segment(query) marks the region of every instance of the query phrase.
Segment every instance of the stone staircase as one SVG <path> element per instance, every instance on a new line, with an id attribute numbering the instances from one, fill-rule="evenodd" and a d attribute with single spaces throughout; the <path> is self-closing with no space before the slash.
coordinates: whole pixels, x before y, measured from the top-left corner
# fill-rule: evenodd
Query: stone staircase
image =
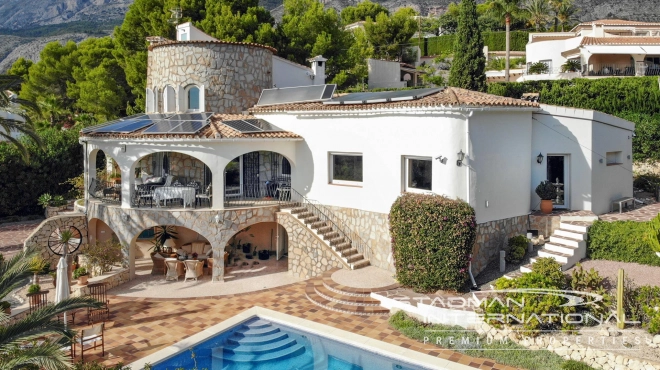
<path id="1" fill-rule="evenodd" d="M 311 205 L 301 205 L 289 209 L 283 208 L 282 212 L 289 212 L 295 217 L 303 223 L 327 245 L 331 249 L 343 260 L 345 264 L 353 270 L 369 266 L 369 262 L 362 253 L 361 254 L 348 237 L 344 236 L 343 232 L 335 225 L 331 222 L 322 220 L 310 209 Z"/>
<path id="2" fill-rule="evenodd" d="M 587 235 L 591 222 L 583 221 L 561 221 L 560 223 L 560 228 L 555 230 L 541 250 L 538 251 L 538 257 L 530 258 L 530 263 L 520 267 L 520 272 L 506 274 L 505 277 L 510 278 L 519 277 L 522 273 L 531 272 L 532 265 L 538 258 L 545 257 L 553 258 L 562 265 L 562 271 L 568 270 L 583 258 L 586 258 L 587 245 Z"/>
<path id="3" fill-rule="evenodd" d="M 316 278 L 308 280 L 305 291 L 306 297 L 314 304 L 328 310 L 362 316 L 379 315 L 388 315 L 390 310 L 381 306 L 380 301 L 371 297 L 371 293 L 398 288 L 398 284 L 384 287 L 374 288 L 360 288 L 348 287 L 335 282 L 331 276 L 338 269 L 334 269 L 325 272 L 320 276 Z"/>

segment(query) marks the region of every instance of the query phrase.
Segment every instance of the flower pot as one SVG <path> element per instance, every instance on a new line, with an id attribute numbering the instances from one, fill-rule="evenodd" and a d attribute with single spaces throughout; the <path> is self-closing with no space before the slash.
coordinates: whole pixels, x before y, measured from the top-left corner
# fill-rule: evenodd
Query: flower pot
<path id="1" fill-rule="evenodd" d="M 10 314 L 11 316 L 11 307 L 7 307 L 9 308 L 4 309 L 4 313 L 9 316 Z"/>
<path id="2" fill-rule="evenodd" d="M 552 200 L 541 200 L 541 204 L 540 206 L 541 212 L 545 214 L 549 214 L 551 213 L 553 209 L 553 205 Z"/>
<path id="3" fill-rule="evenodd" d="M 244 244 L 242 247 L 242 249 L 243 253 L 247 253 L 246 254 L 251 252 L 251 246 L 247 245 L 249 244 Z"/>
<path id="4" fill-rule="evenodd" d="M 251 259 L 254 257 L 250 254 L 248 254 L 244 257 L 246 257 L 246 259 Z"/>
<path id="5" fill-rule="evenodd" d="M 88 284 L 88 276 L 86 275 L 84 276 L 79 276 L 78 281 L 78 285 L 79 285 L 83 286 Z"/>
<path id="6" fill-rule="evenodd" d="M 259 260 L 268 260 L 270 256 L 270 254 L 268 250 L 262 250 L 258 252 Z"/>

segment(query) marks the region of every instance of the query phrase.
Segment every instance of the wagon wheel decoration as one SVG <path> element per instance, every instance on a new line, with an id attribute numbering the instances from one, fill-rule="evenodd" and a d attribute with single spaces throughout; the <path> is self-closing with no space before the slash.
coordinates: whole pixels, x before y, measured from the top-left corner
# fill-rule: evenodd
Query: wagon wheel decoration
<path id="1" fill-rule="evenodd" d="M 69 254 L 75 252 L 80 246 L 82 242 L 82 234 L 79 229 L 73 226 L 64 226 L 54 230 L 49 237 L 48 244 L 49 249 L 56 255 L 63 255 L 66 247 L 66 253 Z"/>

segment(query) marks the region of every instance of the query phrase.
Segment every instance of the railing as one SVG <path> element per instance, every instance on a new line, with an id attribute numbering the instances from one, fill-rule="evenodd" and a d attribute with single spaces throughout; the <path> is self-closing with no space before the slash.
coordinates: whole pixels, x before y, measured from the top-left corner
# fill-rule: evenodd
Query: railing
<path id="1" fill-rule="evenodd" d="M 90 185 L 88 191 L 90 197 L 100 200 L 105 203 L 121 204 L 121 184 L 116 184 L 113 182 L 109 182 L 101 181 L 95 178 L 91 178 Z"/>
<path id="2" fill-rule="evenodd" d="M 605 64 L 585 64 L 582 66 L 583 70 L 583 76 L 635 76 L 635 68 L 633 65 L 629 64 L 603 63 Z"/>
<path id="3" fill-rule="evenodd" d="M 290 186 L 282 185 L 276 182 L 269 182 L 258 184 L 245 184 L 242 186 L 231 187 L 231 186 L 225 188 L 224 199 L 224 204 L 225 208 L 249 207 L 276 205 L 282 205 L 290 203 L 291 197 L 291 191 Z"/>
<path id="4" fill-rule="evenodd" d="M 166 187 L 165 185 L 158 185 L 142 184 L 131 188 L 131 207 L 148 207 L 153 208 L 155 204 L 158 208 L 180 208 L 185 207 L 183 203 L 187 200 L 186 206 L 190 205 L 194 208 L 204 208 L 212 206 L 210 198 L 198 198 L 198 195 L 203 194 L 198 186 L 186 185 L 171 185 Z M 175 196 L 172 194 L 167 194 L 167 191 L 159 195 L 164 199 L 157 200 L 155 196 L 158 188 L 173 188 L 172 193 L 178 188 L 195 189 L 195 196 L 193 200 L 183 198 L 189 196 L 182 194 L 177 194 L 181 196 Z"/>
<path id="5" fill-rule="evenodd" d="M 356 248 L 359 253 L 363 255 L 365 259 L 370 260 L 371 258 L 371 254 L 367 243 L 355 232 L 330 210 L 326 207 L 318 202 L 307 198 L 296 191 L 292 189 L 290 202 L 295 206 L 304 207 L 315 216 L 319 217 L 319 220 L 328 223 L 332 226 L 334 231 L 338 232 L 340 236 L 351 242 L 351 245 Z"/>

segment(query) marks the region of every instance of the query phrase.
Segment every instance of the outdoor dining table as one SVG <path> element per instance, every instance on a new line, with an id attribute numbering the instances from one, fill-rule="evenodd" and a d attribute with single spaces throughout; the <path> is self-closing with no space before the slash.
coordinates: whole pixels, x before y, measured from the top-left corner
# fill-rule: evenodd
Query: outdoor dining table
<path id="1" fill-rule="evenodd" d="M 154 190 L 153 198 L 156 203 L 156 207 L 160 207 L 160 203 L 161 199 L 164 203 L 169 199 L 182 199 L 183 201 L 184 209 L 188 205 L 194 205 L 196 194 L 194 187 L 174 186 L 168 187 L 159 187 Z"/>

